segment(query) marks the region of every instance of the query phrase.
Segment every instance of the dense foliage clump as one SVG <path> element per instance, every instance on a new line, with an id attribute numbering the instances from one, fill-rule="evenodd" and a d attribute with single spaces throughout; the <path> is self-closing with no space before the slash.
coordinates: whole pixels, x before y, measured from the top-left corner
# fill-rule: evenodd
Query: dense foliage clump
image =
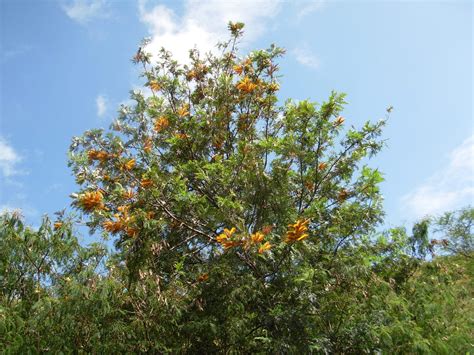
<path id="1" fill-rule="evenodd" d="M 142 66 L 147 92 L 133 91 L 134 106 L 123 106 L 110 131 L 93 130 L 73 139 L 69 161 L 79 186 L 72 203 L 83 215 L 92 231 L 114 239 L 115 249 L 109 252 L 101 243 L 82 246 L 73 232 L 73 219 L 60 213 L 55 223 L 46 218 L 39 229 L 26 228 L 18 215 L 1 215 L 0 233 L 1 277 L 0 339 L 8 352 L 46 352 L 71 351 L 96 352 L 221 353 L 284 353 L 465 352 L 472 348 L 472 257 L 472 208 L 446 215 L 437 220 L 426 219 L 415 226 L 411 235 L 401 228 L 376 233 L 383 218 L 381 194 L 378 185 L 383 179 L 381 173 L 364 164 L 382 148 L 381 134 L 385 121 L 367 122 L 361 128 L 349 127 L 343 115 L 344 95 L 333 92 L 326 102 L 292 101 L 279 105 L 278 59 L 285 51 L 275 46 L 240 57 L 237 48 L 243 25 L 230 23 L 231 40 L 218 45 L 219 54 L 201 54 L 196 50 L 190 51 L 189 63 L 181 66 L 163 49 L 155 58 L 146 52 L 146 41 L 132 60 Z M 430 228 L 443 236 L 439 239 L 429 238 Z"/>

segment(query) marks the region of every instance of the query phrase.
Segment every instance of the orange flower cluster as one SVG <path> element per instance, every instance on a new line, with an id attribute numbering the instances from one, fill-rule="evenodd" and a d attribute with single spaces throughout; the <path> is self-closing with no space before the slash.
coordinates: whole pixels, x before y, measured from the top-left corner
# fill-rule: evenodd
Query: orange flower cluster
<path id="1" fill-rule="evenodd" d="M 63 224 L 62 222 L 58 221 L 54 223 L 54 229 L 56 230 L 61 228 Z"/>
<path id="2" fill-rule="evenodd" d="M 135 196 L 135 192 L 131 189 L 128 190 L 123 192 L 122 195 L 125 199 L 133 199 Z"/>
<path id="3" fill-rule="evenodd" d="M 243 71 L 243 66 L 241 65 L 237 65 L 233 66 L 233 69 L 236 74 L 241 75 Z"/>
<path id="4" fill-rule="evenodd" d="M 240 244 L 240 241 L 231 240 L 232 236 L 236 232 L 236 228 L 234 227 L 233 226 L 230 230 L 226 228 L 224 230 L 216 239 L 217 242 L 221 244 L 224 248 L 224 249 L 228 249 L 232 247 L 236 246 Z"/>
<path id="5" fill-rule="evenodd" d="M 185 139 L 189 138 L 189 135 L 188 135 L 184 133 L 180 132 L 181 133 L 176 133 L 175 136 L 176 138 L 181 139 Z"/>
<path id="6" fill-rule="evenodd" d="M 153 185 L 153 181 L 152 179 L 144 178 L 140 181 L 140 186 L 143 188 L 147 188 Z"/>
<path id="7" fill-rule="evenodd" d="M 179 117 L 184 117 L 189 115 L 190 114 L 189 110 L 189 106 L 190 105 L 186 104 L 181 107 L 177 109 L 177 113 Z"/>
<path id="8" fill-rule="evenodd" d="M 258 251 L 259 254 L 263 254 L 266 251 L 270 249 L 271 249 L 272 245 L 267 240 L 267 242 L 260 246 L 260 247 Z"/>
<path id="9" fill-rule="evenodd" d="M 261 243 L 262 242 L 264 238 L 264 234 L 261 232 L 257 232 L 253 234 L 251 234 L 251 240 L 253 244 Z"/>
<path id="10" fill-rule="evenodd" d="M 135 159 L 131 159 L 129 160 L 125 163 L 123 164 L 122 168 L 125 170 L 132 170 L 134 167 L 136 162 Z"/>
<path id="11" fill-rule="evenodd" d="M 165 129 L 169 126 L 169 122 L 167 118 L 163 116 L 161 116 L 155 120 L 154 126 L 154 130 L 158 133 Z"/>
<path id="12" fill-rule="evenodd" d="M 161 85 L 155 80 L 153 80 L 149 82 L 149 87 L 154 91 L 159 91 L 161 89 Z"/>
<path id="13" fill-rule="evenodd" d="M 104 162 L 107 160 L 111 157 L 110 154 L 104 151 L 91 150 L 87 153 L 89 161 L 95 160 L 99 160 L 100 162 Z"/>
<path id="14" fill-rule="evenodd" d="M 337 126 L 338 126 L 344 123 L 345 119 L 344 117 L 340 116 L 334 121 L 334 125 Z"/>
<path id="15" fill-rule="evenodd" d="M 241 91 L 248 94 L 253 92 L 257 87 L 258 86 L 257 84 L 253 82 L 246 76 L 245 78 L 236 85 L 236 88 Z"/>
<path id="16" fill-rule="evenodd" d="M 114 214 L 115 220 L 108 220 L 103 223 L 103 228 L 110 233 L 115 234 L 123 230 L 128 236 L 133 237 L 137 234 L 138 230 L 130 225 L 134 222 L 134 217 L 129 215 L 129 206 L 118 206 L 119 213 Z"/>
<path id="17" fill-rule="evenodd" d="M 318 165 L 318 170 L 323 170 L 327 167 L 327 163 L 323 162 L 320 162 Z"/>
<path id="18" fill-rule="evenodd" d="M 150 153 L 153 147 L 153 140 L 150 138 L 146 138 L 144 142 L 143 149 L 145 153 Z"/>
<path id="19" fill-rule="evenodd" d="M 81 194 L 78 198 L 79 204 L 84 210 L 89 211 L 95 210 L 98 209 L 104 209 L 105 207 L 103 201 L 103 195 L 101 191 L 91 191 L 93 192 L 88 192 Z"/>
<path id="20" fill-rule="evenodd" d="M 200 275 L 199 275 L 197 279 L 198 282 L 203 282 L 207 281 L 209 277 L 208 273 L 204 273 Z"/>
<path id="21" fill-rule="evenodd" d="M 342 189 L 338 194 L 337 199 L 340 203 L 344 201 L 349 197 L 349 193 L 346 189 Z"/>
<path id="22" fill-rule="evenodd" d="M 307 224 L 308 226 L 309 220 L 299 220 L 294 224 L 292 224 L 288 225 L 289 229 L 286 234 L 286 238 L 284 242 L 289 243 L 303 240 L 308 237 L 308 233 L 304 233 L 308 230 Z"/>

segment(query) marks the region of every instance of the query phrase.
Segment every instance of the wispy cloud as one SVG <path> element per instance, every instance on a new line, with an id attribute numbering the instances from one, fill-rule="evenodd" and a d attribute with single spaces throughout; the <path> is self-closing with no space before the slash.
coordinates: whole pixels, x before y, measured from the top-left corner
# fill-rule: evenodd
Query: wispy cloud
<path id="1" fill-rule="evenodd" d="M 33 49 L 33 46 L 29 45 L 17 45 L 17 46 L 10 48 L 2 50 L 1 55 L 1 60 L 2 62 L 6 62 L 15 58 L 19 56 L 23 55 L 27 53 Z"/>
<path id="2" fill-rule="evenodd" d="M 304 17 L 305 17 L 317 11 L 318 11 L 324 7 L 326 2 L 325 0 L 310 0 L 308 1 L 300 2 L 299 5 L 298 3 L 299 7 L 297 14 L 297 19 L 300 20 Z"/>
<path id="3" fill-rule="evenodd" d="M 434 174 L 421 185 L 409 193 L 402 197 L 401 202 L 405 209 L 407 206 L 409 211 L 413 217 L 417 218 L 450 210 L 469 204 L 473 204 L 474 200 L 474 135 L 468 138 L 459 146 L 450 153 L 448 161 Z"/>
<path id="4" fill-rule="evenodd" d="M 307 67 L 314 69 L 318 69 L 320 66 L 320 62 L 318 58 L 315 54 L 310 51 L 307 45 L 303 45 L 292 50 L 292 53 L 297 62 Z"/>
<path id="5" fill-rule="evenodd" d="M 3 177 L 7 178 L 19 173 L 17 166 L 19 162 L 20 162 L 22 158 L 8 142 L 4 138 L 0 137 L 0 171 Z"/>
<path id="6" fill-rule="evenodd" d="M 107 110 L 107 98 L 102 95 L 98 95 L 100 96 L 97 96 L 96 100 L 97 116 L 99 117 L 103 117 L 105 114 Z"/>
<path id="7" fill-rule="evenodd" d="M 162 47 L 172 52 L 175 58 L 181 62 L 186 62 L 188 57 L 188 51 L 196 46 L 202 52 L 214 51 L 217 42 L 227 38 L 227 25 L 229 21 L 245 23 L 246 41 L 253 41 L 267 30 L 268 21 L 277 15 L 281 7 L 280 1 L 268 0 L 231 0 L 227 1 L 213 0 L 206 1 L 188 0 L 184 3 L 184 12 L 179 18 L 173 10 L 165 5 L 159 5 L 149 8 L 145 0 L 139 0 L 139 6 L 140 20 L 147 25 L 152 39 L 148 49 L 151 53 L 155 53 Z"/>
<path id="8" fill-rule="evenodd" d="M 107 0 L 72 0 L 62 6 L 63 9 L 69 18 L 78 23 L 84 25 L 88 23 L 93 20 L 101 18 L 106 18 L 110 16 L 110 11 L 109 5 Z"/>

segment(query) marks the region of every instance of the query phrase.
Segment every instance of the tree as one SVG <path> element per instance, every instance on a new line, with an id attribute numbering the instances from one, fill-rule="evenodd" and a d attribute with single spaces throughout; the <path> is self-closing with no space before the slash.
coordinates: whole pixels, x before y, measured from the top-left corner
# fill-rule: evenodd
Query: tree
<path id="1" fill-rule="evenodd" d="M 144 44 L 133 59 L 142 69 L 150 95 L 136 91 L 131 94 L 135 107 L 122 106 L 119 118 L 111 127 L 116 133 L 93 130 L 74 140 L 71 149 L 71 165 L 82 190 L 78 192 L 75 205 L 90 217 L 89 226 L 116 235 L 116 247 L 122 251 L 130 273 L 130 282 L 137 281 L 140 270 L 150 270 L 159 280 L 162 290 L 174 289 L 177 296 L 186 298 L 212 287 L 220 299 L 234 305 L 235 289 L 253 286 L 257 294 L 286 282 L 306 267 L 314 267 L 323 255 L 336 254 L 346 243 L 370 232 L 382 218 L 381 197 L 377 184 L 382 181 L 380 172 L 358 164 L 365 158 L 376 154 L 382 146 L 379 136 L 385 122 L 367 123 L 360 129 L 350 128 L 344 131 L 345 118 L 341 116 L 345 95 L 333 92 L 327 101 L 319 105 L 306 100 L 301 102 L 287 101 L 283 107 L 278 105 L 277 92 L 279 88 L 277 59 L 284 51 L 275 46 L 239 58 L 237 47 L 243 24 L 229 24 L 232 39 L 219 45 L 220 55 L 202 55 L 196 50 L 190 51 L 190 64 L 181 66 L 163 49 L 154 64 Z M 202 285 L 190 291 L 181 288 L 199 281 Z M 230 344 L 220 339 L 217 348 L 226 348 Z M 264 328 L 250 319 L 253 327 Z M 219 324 L 216 319 L 206 324 Z M 297 335 L 288 333 L 295 341 Z"/>

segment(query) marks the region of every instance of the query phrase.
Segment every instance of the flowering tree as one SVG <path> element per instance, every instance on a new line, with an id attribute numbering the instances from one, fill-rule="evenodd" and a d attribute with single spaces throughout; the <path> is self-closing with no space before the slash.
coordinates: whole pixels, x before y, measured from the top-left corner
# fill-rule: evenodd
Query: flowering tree
<path id="1" fill-rule="evenodd" d="M 308 101 L 287 101 L 282 107 L 278 103 L 278 59 L 285 51 L 273 45 L 267 50 L 254 51 L 244 57 L 239 57 L 238 44 L 243 31 L 243 23 L 230 23 L 230 41 L 218 45 L 219 55 L 201 54 L 196 50 L 190 50 L 190 64 L 180 66 L 164 48 L 156 58 L 146 52 L 146 41 L 132 60 L 142 67 L 149 94 L 134 91 L 130 97 L 136 102 L 133 107 L 121 106 L 119 118 L 111 125 L 112 131 L 92 130 L 73 140 L 70 153 L 70 164 L 82 189 L 75 196 L 75 205 L 90 217 L 89 226 L 115 236 L 117 248 L 123 253 L 131 283 L 147 270 L 159 280 L 161 290 L 174 290 L 175 296 L 185 298 L 212 287 L 220 297 L 226 297 L 228 279 L 234 279 L 235 287 L 251 281 L 263 291 L 281 284 L 307 268 L 314 269 L 315 265 L 369 233 L 381 219 L 381 197 L 378 185 L 383 179 L 378 171 L 361 165 L 362 160 L 377 153 L 383 145 L 379 138 L 384 122 L 367 123 L 361 128 L 345 128 L 345 118 L 341 116 L 345 95 L 333 92 L 327 101 L 319 104 Z M 191 290 L 186 286 L 204 284 Z"/>

